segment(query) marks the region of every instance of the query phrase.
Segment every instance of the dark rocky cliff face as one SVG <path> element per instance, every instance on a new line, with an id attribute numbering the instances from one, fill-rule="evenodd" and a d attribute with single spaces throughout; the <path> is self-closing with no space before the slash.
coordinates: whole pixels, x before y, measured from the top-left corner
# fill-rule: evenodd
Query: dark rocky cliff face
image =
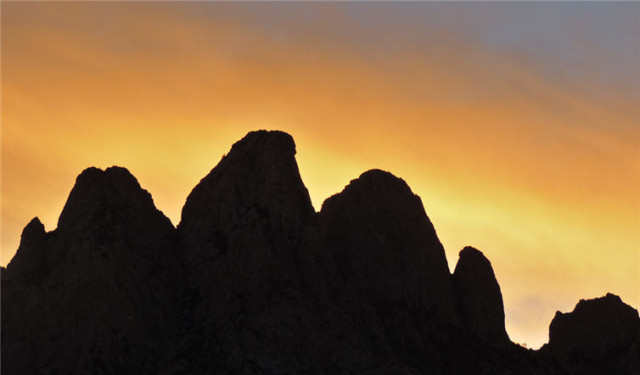
<path id="1" fill-rule="evenodd" d="M 62 213 L 57 230 L 47 233 L 36 218 L 25 228 L 19 250 L 2 275 L 2 372 L 9 374 L 39 374 L 138 372 L 149 373 L 157 371 L 160 359 L 158 355 L 169 339 L 172 323 L 176 318 L 176 299 L 179 293 L 170 277 L 177 273 L 171 266 L 175 257 L 174 229 L 169 220 L 155 208 L 150 196 L 124 168 L 109 168 L 105 172 L 91 167 L 79 176 Z"/>
<path id="2" fill-rule="evenodd" d="M 376 353 L 402 355 L 410 353 L 418 357 L 436 357 L 439 344 L 447 340 L 446 329 L 458 323 L 453 300 L 453 289 L 443 247 L 439 241 L 432 225 L 425 213 L 420 198 L 413 194 L 405 182 L 389 173 L 378 170 L 370 170 L 354 180 L 340 193 L 326 200 L 319 215 L 319 224 L 323 246 L 322 254 L 333 301 L 341 306 L 363 325 L 359 328 L 367 334 Z"/>
<path id="3" fill-rule="evenodd" d="M 336 374 L 507 374 L 638 373 L 638 313 L 614 296 L 579 303 L 573 313 L 557 316 L 552 323 L 549 344 L 537 353 L 512 345 L 504 328 L 504 312 L 500 289 L 489 261 L 477 249 L 464 248 L 453 276 L 449 272 L 442 246 L 420 200 L 402 180 L 385 171 L 374 170 L 366 172 L 324 203 L 320 213 L 315 212 L 298 170 L 293 139 L 287 133 L 258 131 L 237 142 L 219 164 L 197 185 L 187 199 L 177 230 L 155 206 L 149 194 L 125 168 L 87 169 L 78 178 L 54 230 L 48 233 L 36 217 L 25 227 L 19 249 L 7 268 L 2 270 L 2 374 Z"/>
<path id="4" fill-rule="evenodd" d="M 301 180 L 295 158 L 295 144 L 290 135 L 280 132 L 252 132 L 234 145 L 229 153 L 196 187 L 187 199 L 178 231 L 184 250 L 186 270 L 194 301 L 194 323 L 207 338 L 201 347 L 214 356 L 200 367 L 190 367 L 188 371 L 204 371 L 208 368 L 221 367 L 230 372 L 295 373 L 323 370 L 330 372 L 339 364 L 347 368 L 360 368 L 371 361 L 359 346 L 357 337 L 329 306 L 322 305 L 307 286 L 311 283 L 322 284 L 314 277 L 313 254 L 317 249 L 316 215 L 307 190 Z"/>
<path id="5" fill-rule="evenodd" d="M 23 230 L 20 245 L 14 257 L 9 264 L 11 270 L 12 278 L 24 285 L 32 285 L 40 283 L 44 277 L 48 274 L 49 268 L 47 260 L 46 245 L 46 240 L 47 236 L 44 226 L 36 216 Z"/>
<path id="6" fill-rule="evenodd" d="M 603 297 L 590 300 L 580 300 L 572 313 L 557 312 L 549 327 L 549 342 L 541 351 L 555 362 L 557 366 L 572 374 L 640 374 L 640 320 L 638 311 L 627 305 L 617 296 L 610 293 Z"/>
<path id="7" fill-rule="evenodd" d="M 459 259 L 453 274 L 453 279 L 460 316 L 463 323 L 467 329 L 488 344 L 500 347 L 508 346 L 510 342 L 505 329 L 504 310 L 501 292 L 490 262 L 479 250 L 471 247 L 466 247 L 459 253 Z"/>
<path id="8" fill-rule="evenodd" d="M 295 145 L 290 135 L 280 132 L 263 132 L 251 133 L 233 146 L 229 153 L 194 189 L 187 199 L 178 230 L 185 246 L 185 257 L 188 267 L 192 267 L 197 279 L 200 272 L 206 280 L 198 280 L 198 288 L 204 289 L 211 288 L 236 292 L 262 294 L 261 287 L 270 287 L 263 284 L 261 278 L 295 278 L 296 263 L 305 261 L 307 247 L 304 242 L 315 221 L 315 214 L 307 190 L 301 180 L 295 159 Z M 231 265 L 245 269 L 227 269 Z M 210 267 L 221 268 L 215 272 Z"/>

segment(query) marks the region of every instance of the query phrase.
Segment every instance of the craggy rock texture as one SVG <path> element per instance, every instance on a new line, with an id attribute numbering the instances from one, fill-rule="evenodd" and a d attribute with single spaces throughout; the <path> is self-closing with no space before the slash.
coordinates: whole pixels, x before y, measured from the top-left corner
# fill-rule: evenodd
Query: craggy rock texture
<path id="1" fill-rule="evenodd" d="M 49 272 L 47 263 L 46 242 L 47 235 L 44 226 L 36 216 L 23 230 L 20 245 L 14 257 L 10 263 L 13 278 L 26 285 L 31 285 L 38 284 Z"/>
<path id="2" fill-rule="evenodd" d="M 151 373 L 157 371 L 160 358 L 158 354 L 167 344 L 176 320 L 176 298 L 179 294 L 171 277 L 176 274 L 174 228 L 168 219 L 154 207 L 150 194 L 140 188 L 135 178 L 126 169 L 114 167 L 103 171 L 93 168 L 87 169 L 79 176 L 60 217 L 57 230 L 47 233 L 37 217 L 25 228 L 17 254 L 3 273 L 2 286 L 2 369 L 4 374 L 22 374 L 113 373 L 132 372 Z"/>
<path id="3" fill-rule="evenodd" d="M 639 314 L 614 295 L 579 303 L 572 314 L 558 314 L 550 327 L 550 343 L 538 351 L 527 350 L 511 343 L 504 328 L 504 312 L 501 291 L 489 261 L 476 248 L 463 248 L 453 276 L 449 272 L 443 248 L 421 202 L 404 181 L 385 171 L 369 170 L 324 203 L 321 211 L 316 214 L 298 170 L 292 136 L 278 131 L 256 131 L 241 139 L 188 196 L 177 229 L 154 205 L 151 197 L 125 168 L 113 167 L 103 171 L 92 167 L 79 174 L 55 230 L 48 232 L 36 217 L 25 227 L 18 251 L 6 269 L 2 268 L 2 374 L 515 374 L 634 374 L 639 372 Z"/>
<path id="4" fill-rule="evenodd" d="M 541 351 L 551 357 L 558 367 L 571 374 L 640 374 L 640 319 L 637 310 L 626 304 L 617 296 L 608 293 L 606 296 L 590 300 L 580 300 L 572 313 L 557 312 L 549 327 L 549 342 Z"/>
<path id="5" fill-rule="evenodd" d="M 319 215 L 324 261 L 328 275 L 328 283 L 333 302 L 344 308 L 366 335 L 376 353 L 382 355 L 412 355 L 418 358 L 433 358 L 424 365 L 437 363 L 439 345 L 448 339 L 446 330 L 457 323 L 453 299 L 453 289 L 443 247 L 439 241 L 432 225 L 425 213 L 420 198 L 413 194 L 405 182 L 389 173 L 378 170 L 370 170 L 354 180 L 340 193 L 326 200 Z"/>
<path id="6" fill-rule="evenodd" d="M 187 274 L 194 301 L 194 324 L 205 337 L 202 347 L 214 356 L 199 367 L 187 366 L 189 373 L 217 367 L 233 372 L 280 373 L 296 373 L 322 369 L 326 372 L 338 371 L 340 365 L 348 369 L 358 369 L 371 362 L 353 334 L 347 335 L 349 327 L 332 315 L 329 308 L 318 303 L 306 287 L 313 272 L 312 255 L 317 237 L 315 229 L 316 216 L 307 190 L 302 182 L 295 159 L 295 145 L 291 136 L 282 132 L 259 131 L 250 134 L 234 145 L 229 153 L 195 188 L 187 199 L 178 230 L 183 246 Z"/>
<path id="7" fill-rule="evenodd" d="M 465 247 L 459 254 L 459 258 L 453 276 L 460 317 L 467 329 L 488 344 L 500 347 L 506 347 L 510 342 L 505 329 L 503 301 L 499 285 L 496 279 L 490 261 L 478 250 L 471 247 Z"/>

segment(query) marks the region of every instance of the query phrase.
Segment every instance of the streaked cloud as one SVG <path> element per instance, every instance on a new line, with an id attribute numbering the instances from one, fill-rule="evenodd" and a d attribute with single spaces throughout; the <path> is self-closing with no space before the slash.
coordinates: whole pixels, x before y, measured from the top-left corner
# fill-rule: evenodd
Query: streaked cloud
<path id="1" fill-rule="evenodd" d="M 421 198 L 446 248 L 451 270 L 463 245 L 477 246 L 491 259 L 504 293 L 508 331 L 513 340 L 538 347 L 546 338 L 546 329 L 555 309 L 570 310 L 579 298 L 591 298 L 613 291 L 635 307 L 640 306 L 640 162 L 640 77 L 637 70 L 640 46 L 628 42 L 640 33 L 637 4 L 547 4 L 519 6 L 507 3 L 461 4 L 425 3 L 408 4 L 194 3 L 2 3 L 2 263 L 6 265 L 17 247 L 22 227 L 35 215 L 52 231 L 76 175 L 88 166 L 125 165 L 153 195 L 156 205 L 178 224 L 182 205 L 190 190 L 247 131 L 264 128 L 288 130 L 297 141 L 300 169 L 316 207 L 367 168 L 384 168 L 404 178 Z"/>

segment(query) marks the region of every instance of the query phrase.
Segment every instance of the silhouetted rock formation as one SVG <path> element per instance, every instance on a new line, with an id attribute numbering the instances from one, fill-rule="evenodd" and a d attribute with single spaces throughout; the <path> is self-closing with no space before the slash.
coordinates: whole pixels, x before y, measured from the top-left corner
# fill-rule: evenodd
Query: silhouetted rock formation
<path id="1" fill-rule="evenodd" d="M 36 217 L 24 229 L 19 249 L 6 269 L 2 268 L 2 374 L 292 374 L 507 374 L 638 373 L 638 313 L 614 296 L 580 302 L 573 313 L 557 315 L 550 328 L 550 343 L 538 352 L 528 351 L 510 342 L 505 330 L 502 296 L 489 261 L 478 250 L 468 247 L 462 250 L 454 274 L 450 275 L 442 246 L 420 200 L 401 179 L 380 170 L 367 171 L 338 194 L 326 200 L 320 213 L 315 212 L 298 170 L 293 139 L 287 133 L 260 131 L 245 136 L 191 192 L 183 209 L 181 222 L 176 230 L 126 169 L 114 167 L 103 170 L 89 168 L 79 175 L 54 231 L 48 232 Z"/>
<path id="2" fill-rule="evenodd" d="M 274 273 L 278 273 L 278 278 L 298 277 L 295 275 L 283 275 L 282 271 L 288 272 L 293 270 L 298 257 L 305 257 L 303 242 L 307 229 L 314 226 L 315 214 L 307 190 L 301 180 L 295 159 L 295 145 L 290 135 L 280 132 L 263 132 L 252 133 L 234 145 L 229 153 L 194 189 L 187 199 L 178 230 L 186 246 L 185 251 L 188 266 L 202 269 L 205 278 L 214 277 L 205 284 L 199 283 L 199 287 L 219 289 L 235 288 L 238 292 L 262 294 L 262 287 L 271 287 L 262 284 L 262 277 L 272 278 Z M 227 269 L 229 261 L 245 269 Z M 210 266 L 222 269 L 212 273 Z"/>
<path id="3" fill-rule="evenodd" d="M 638 311 L 627 305 L 617 296 L 610 293 L 603 297 L 590 300 L 580 300 L 573 312 L 564 314 L 557 312 L 549 328 L 549 343 L 541 350 L 550 356 L 557 364 L 561 368 L 572 374 L 640 374 L 640 320 Z"/>
<path id="4" fill-rule="evenodd" d="M 20 249 L 3 274 L 2 287 L 2 369 L 4 374 L 95 373 L 152 372 L 158 369 L 160 351 L 166 343 L 177 305 L 173 297 L 179 294 L 169 282 L 175 257 L 174 230 L 169 220 L 154 207 L 151 197 L 125 169 L 113 167 L 103 171 L 93 168 L 87 169 L 79 176 L 61 215 L 57 230 L 45 234 L 43 225 L 36 218 L 24 229 Z"/>
<path id="5" fill-rule="evenodd" d="M 510 342 L 505 329 L 503 301 L 499 285 L 496 279 L 490 262 L 480 251 L 472 247 L 466 247 L 459 253 L 459 259 L 453 274 L 453 278 L 461 319 L 468 330 L 489 344 L 502 347 L 507 346 Z"/>
<path id="6" fill-rule="evenodd" d="M 439 344 L 447 339 L 446 328 L 457 323 L 453 299 L 453 289 L 443 247 L 439 241 L 432 225 L 425 213 L 420 198 L 413 194 L 405 182 L 389 173 L 378 170 L 370 170 L 354 180 L 340 193 L 326 200 L 320 213 L 320 225 L 323 242 L 323 254 L 329 275 L 328 280 L 334 301 L 345 309 L 354 320 L 362 322 L 361 330 L 367 333 L 376 353 L 387 355 L 391 353 L 406 355 L 410 353 L 419 357 L 436 356 Z"/>
<path id="7" fill-rule="evenodd" d="M 195 323 L 209 340 L 214 339 L 216 343 L 204 345 L 207 351 L 216 353 L 209 366 L 226 368 L 230 371 L 269 373 L 300 373 L 315 368 L 335 369 L 336 360 L 347 368 L 358 365 L 361 355 L 352 336 L 341 336 L 337 319 L 330 323 L 329 311 L 322 309 L 304 285 L 312 281 L 312 255 L 317 237 L 315 229 L 316 216 L 308 192 L 301 179 L 295 158 L 295 145 L 291 136 L 282 132 L 252 132 L 234 145 L 229 153 L 195 188 L 186 201 L 178 230 L 183 246 L 190 285 L 194 293 Z M 200 369 L 191 367 L 190 372 Z"/>
<path id="8" fill-rule="evenodd" d="M 44 226 L 36 216 L 22 231 L 20 246 L 10 264 L 12 276 L 17 280 L 26 285 L 31 285 L 39 283 L 48 272 L 47 259 L 47 255 L 45 251 L 45 242 L 47 237 Z"/>

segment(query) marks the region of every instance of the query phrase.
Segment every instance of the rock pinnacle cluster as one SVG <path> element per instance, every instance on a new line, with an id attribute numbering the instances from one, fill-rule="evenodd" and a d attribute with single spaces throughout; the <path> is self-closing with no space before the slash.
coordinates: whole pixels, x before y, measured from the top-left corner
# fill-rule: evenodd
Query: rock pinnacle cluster
<path id="1" fill-rule="evenodd" d="M 284 132 L 260 130 L 246 134 L 189 194 L 177 228 L 155 207 L 151 196 L 125 168 L 87 169 L 79 175 L 53 231 L 48 232 L 36 217 L 23 230 L 20 246 L 6 269 L 2 268 L 2 374 L 530 374 L 640 374 L 640 319 L 637 311 L 612 294 L 579 302 L 572 313 L 557 313 L 550 326 L 548 344 L 534 352 L 512 343 L 505 330 L 502 294 L 489 260 L 473 246 L 462 249 L 453 274 L 449 272 L 444 250 L 420 199 L 402 179 L 382 170 L 368 170 L 324 202 L 319 213 L 315 211 L 298 169 L 294 139 Z"/>

